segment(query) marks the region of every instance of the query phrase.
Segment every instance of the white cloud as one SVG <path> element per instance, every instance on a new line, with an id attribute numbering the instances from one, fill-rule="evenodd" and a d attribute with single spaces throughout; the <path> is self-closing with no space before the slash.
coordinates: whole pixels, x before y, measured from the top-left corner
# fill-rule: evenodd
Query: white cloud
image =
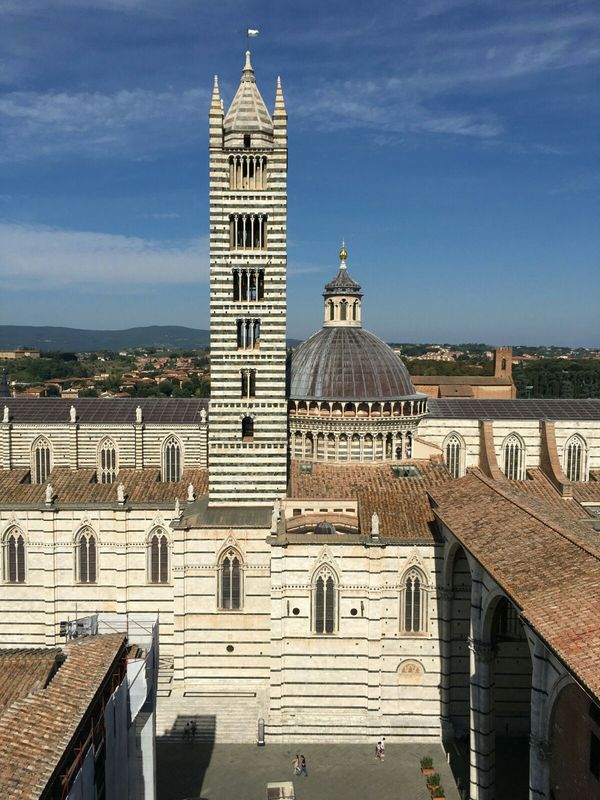
<path id="1" fill-rule="evenodd" d="M 5 223 L 0 223 L 0 281 L 6 289 L 38 289 L 66 287 L 77 288 L 112 286 L 117 293 L 120 286 L 128 288 L 137 285 L 184 284 L 197 284 L 209 278 L 207 237 L 181 241 L 166 242 L 114 234 L 74 231 L 45 227 Z"/>
<path id="2" fill-rule="evenodd" d="M 0 96 L 0 161 L 20 160 L 48 156 L 80 154 L 95 157 L 108 155 L 141 158 L 198 140 L 199 119 L 205 117 L 209 93 L 201 89 L 159 92 L 139 89 L 129 89 L 110 94 L 94 93 L 59 93 L 13 92 Z"/>

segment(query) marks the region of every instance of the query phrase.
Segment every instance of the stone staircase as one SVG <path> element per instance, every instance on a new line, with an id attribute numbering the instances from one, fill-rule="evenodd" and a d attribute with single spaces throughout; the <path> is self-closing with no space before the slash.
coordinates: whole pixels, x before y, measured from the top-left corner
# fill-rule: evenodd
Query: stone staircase
<path id="1" fill-rule="evenodd" d="M 173 659 L 161 656 L 159 669 L 157 693 L 156 738 L 167 742 L 177 742 L 188 741 L 185 732 L 186 724 L 195 720 L 196 726 L 195 743 L 256 743 L 259 715 L 257 696 L 231 690 L 215 691 L 214 686 L 197 686 L 181 688 L 174 685 L 173 676 Z"/>

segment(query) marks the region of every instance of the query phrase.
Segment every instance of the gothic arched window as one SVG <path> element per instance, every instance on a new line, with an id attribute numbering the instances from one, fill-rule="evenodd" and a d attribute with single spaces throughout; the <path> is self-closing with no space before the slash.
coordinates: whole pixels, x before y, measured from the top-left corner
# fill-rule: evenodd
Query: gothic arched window
<path id="1" fill-rule="evenodd" d="M 148 544 L 148 566 L 149 582 L 153 584 L 163 584 L 168 583 L 169 577 L 169 563 L 168 540 L 164 531 L 160 527 L 151 534 Z"/>
<path id="2" fill-rule="evenodd" d="M 313 594 L 314 599 L 313 604 L 314 613 L 313 618 L 313 626 L 315 633 L 324 634 L 330 634 L 335 632 L 336 626 L 336 594 L 337 590 L 335 577 L 332 571 L 326 565 L 319 570 L 314 579 Z"/>
<path id="3" fill-rule="evenodd" d="M 33 445 L 32 454 L 32 460 L 33 482 L 39 484 L 46 482 L 51 470 L 51 446 L 49 441 L 44 437 L 39 437 Z"/>
<path id="4" fill-rule="evenodd" d="M 456 433 L 452 433 L 446 438 L 443 449 L 446 467 L 453 478 L 458 478 L 464 474 L 463 462 L 464 460 L 464 445 L 462 440 Z"/>
<path id="5" fill-rule="evenodd" d="M 525 463 L 525 450 L 523 442 L 516 434 L 512 433 L 505 439 L 502 449 L 502 456 L 503 472 L 509 480 L 523 480 L 525 471 L 524 469 Z"/>
<path id="6" fill-rule="evenodd" d="M 238 610 L 242 608 L 242 564 L 241 559 L 237 551 L 231 548 L 221 556 L 219 571 L 220 578 L 219 583 L 219 608 L 229 610 Z"/>
<path id="7" fill-rule="evenodd" d="M 342 321 L 346 321 L 347 319 L 347 307 L 348 305 L 346 300 L 341 300 L 340 305 L 340 320 Z"/>
<path id="8" fill-rule="evenodd" d="M 90 529 L 86 527 L 79 535 L 77 545 L 77 579 L 79 583 L 95 583 L 97 580 L 97 550 L 96 537 Z"/>
<path id="9" fill-rule="evenodd" d="M 181 477 L 181 447 L 178 440 L 175 436 L 171 436 L 164 442 L 163 449 L 163 469 L 162 473 L 164 482 L 178 482 Z"/>
<path id="10" fill-rule="evenodd" d="M 3 547 L 3 578 L 6 583 L 25 583 L 25 542 L 22 533 L 17 529 L 13 529 L 8 532 L 4 538 Z"/>
<path id="11" fill-rule="evenodd" d="M 428 596 L 424 577 L 418 569 L 411 569 L 403 580 L 401 604 L 401 627 L 404 633 L 421 633 L 427 631 L 427 619 L 428 613 L 427 600 Z"/>
<path id="12" fill-rule="evenodd" d="M 333 301 L 329 300 L 328 302 L 329 318 L 330 321 L 333 321 L 335 317 L 335 309 Z"/>
<path id="13" fill-rule="evenodd" d="M 583 439 L 578 435 L 573 435 L 568 440 L 565 447 L 564 466 L 566 475 L 569 481 L 582 481 L 587 479 L 585 466 L 586 458 L 586 445 Z"/>
<path id="14" fill-rule="evenodd" d="M 106 484 L 115 482 L 117 472 L 117 452 L 114 442 L 109 438 L 103 440 L 100 445 L 98 453 L 98 475 L 101 483 Z"/>

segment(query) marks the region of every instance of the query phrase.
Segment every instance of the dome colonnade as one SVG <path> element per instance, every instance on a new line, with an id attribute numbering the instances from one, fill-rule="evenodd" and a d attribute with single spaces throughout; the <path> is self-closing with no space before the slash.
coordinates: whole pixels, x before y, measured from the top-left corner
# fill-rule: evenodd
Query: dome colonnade
<path id="1" fill-rule="evenodd" d="M 393 461 L 412 457 L 413 439 L 419 422 L 427 412 L 427 397 L 415 390 L 405 366 L 389 346 L 373 334 L 363 329 L 361 323 L 361 287 L 349 276 L 346 265 L 347 252 L 343 244 L 340 254 L 341 262 L 337 276 L 324 287 L 325 309 L 323 328 L 295 349 L 290 356 L 288 413 L 290 437 L 290 451 L 293 459 L 341 462 Z M 353 309 L 352 313 L 339 312 L 344 308 Z"/>

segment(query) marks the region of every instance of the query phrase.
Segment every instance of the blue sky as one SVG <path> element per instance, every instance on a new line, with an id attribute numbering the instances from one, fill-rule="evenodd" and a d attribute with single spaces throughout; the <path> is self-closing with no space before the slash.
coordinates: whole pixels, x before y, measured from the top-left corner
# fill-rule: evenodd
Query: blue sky
<path id="1" fill-rule="evenodd" d="M 248 25 L 262 32 L 250 42 L 257 79 L 268 108 L 273 106 L 276 76 L 282 75 L 290 126 L 289 221 L 289 335 L 303 338 L 321 325 L 321 287 L 335 273 L 341 237 L 347 241 L 351 274 L 364 286 L 364 324 L 389 341 L 476 341 L 600 346 L 600 93 L 600 4 L 594 2 L 410 0 L 367 3 L 355 0 L 253 2 L 225 0 L 0 0 L 0 321 L 6 324 L 49 324 L 93 328 L 118 328 L 159 323 L 208 327 L 208 258 L 207 113 L 213 74 L 218 73 L 226 105 L 239 83 Z"/>

